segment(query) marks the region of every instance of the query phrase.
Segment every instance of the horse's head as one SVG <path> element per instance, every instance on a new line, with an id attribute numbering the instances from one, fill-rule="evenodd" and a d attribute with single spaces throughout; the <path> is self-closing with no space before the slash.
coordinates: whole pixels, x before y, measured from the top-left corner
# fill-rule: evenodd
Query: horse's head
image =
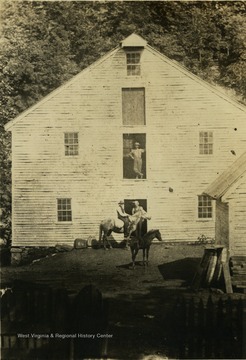
<path id="1" fill-rule="evenodd" d="M 160 241 L 163 241 L 163 239 L 162 239 L 160 231 L 157 229 L 154 229 L 150 230 L 142 237 L 146 240 L 150 240 L 152 243 L 152 240 L 156 238 Z"/>
<path id="2" fill-rule="evenodd" d="M 163 241 L 161 234 L 159 230 L 155 230 L 155 236 L 159 241 Z"/>

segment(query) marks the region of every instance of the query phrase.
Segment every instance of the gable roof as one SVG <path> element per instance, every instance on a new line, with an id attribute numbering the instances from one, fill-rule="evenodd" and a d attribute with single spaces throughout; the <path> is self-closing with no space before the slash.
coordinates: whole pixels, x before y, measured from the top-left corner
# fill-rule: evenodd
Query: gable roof
<path id="1" fill-rule="evenodd" d="M 214 86 L 208 83 L 192 73 L 183 66 L 175 61 L 170 59 L 166 56 L 162 54 L 157 50 L 148 45 L 144 39 L 137 35 L 133 33 L 122 41 L 120 45 L 115 48 L 107 53 L 99 59 L 73 77 L 68 81 L 64 84 L 54 90 L 28 109 L 21 113 L 15 118 L 11 120 L 4 126 L 5 130 L 10 131 L 13 126 L 23 118 L 27 115 L 32 112 L 41 105 L 58 94 L 62 91 L 67 87 L 74 83 L 79 77 L 86 73 L 90 71 L 101 64 L 110 57 L 114 55 L 120 48 L 125 46 L 130 47 L 144 47 L 173 67 L 184 74 L 200 84 L 202 86 L 208 89 L 215 94 L 231 104 L 242 111 L 246 113 L 246 107 L 230 97 L 226 95 Z"/>
<path id="2" fill-rule="evenodd" d="M 210 184 L 204 192 L 204 194 L 208 195 L 215 199 L 219 199 L 226 195 L 231 188 L 235 185 L 239 183 L 242 178 L 246 175 L 246 152 L 245 152 L 230 166 L 212 183 Z"/>
<path id="3" fill-rule="evenodd" d="M 121 42 L 121 47 L 145 47 L 147 45 L 147 41 L 143 39 L 143 38 L 138 35 L 134 33 L 133 33 L 122 41 Z"/>

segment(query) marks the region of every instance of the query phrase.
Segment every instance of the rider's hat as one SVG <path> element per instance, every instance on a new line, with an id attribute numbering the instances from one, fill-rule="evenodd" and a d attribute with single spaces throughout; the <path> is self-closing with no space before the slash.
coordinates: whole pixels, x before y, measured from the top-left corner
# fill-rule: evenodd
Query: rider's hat
<path id="1" fill-rule="evenodd" d="M 124 202 L 125 201 L 121 200 L 117 203 L 120 205 L 120 204 L 124 204 Z"/>
<path id="2" fill-rule="evenodd" d="M 135 145 L 140 145 L 140 143 L 139 142 L 135 142 Z"/>

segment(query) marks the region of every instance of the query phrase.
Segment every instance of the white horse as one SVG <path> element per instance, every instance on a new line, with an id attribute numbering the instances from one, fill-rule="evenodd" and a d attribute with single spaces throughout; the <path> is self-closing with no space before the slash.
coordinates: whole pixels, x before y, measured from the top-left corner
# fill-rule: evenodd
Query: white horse
<path id="1" fill-rule="evenodd" d="M 123 221 L 119 219 L 108 218 L 103 220 L 102 220 L 99 227 L 99 244 L 101 244 L 102 239 L 103 241 L 103 246 L 105 250 L 108 244 L 110 248 L 111 246 L 109 242 L 108 239 L 112 232 L 119 233 L 123 233 L 124 231 L 124 225 Z M 151 218 L 140 206 L 140 209 L 133 214 L 128 216 L 129 221 L 128 230 L 128 236 L 126 240 L 130 239 L 132 233 L 136 230 L 139 223 L 145 219 L 150 220 Z"/>

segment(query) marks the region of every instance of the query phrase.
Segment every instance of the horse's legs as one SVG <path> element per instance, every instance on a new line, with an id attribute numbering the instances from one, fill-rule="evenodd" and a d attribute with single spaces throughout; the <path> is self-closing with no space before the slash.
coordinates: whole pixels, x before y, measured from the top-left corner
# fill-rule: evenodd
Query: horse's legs
<path id="1" fill-rule="evenodd" d="M 126 245 L 125 249 L 129 250 L 129 246 L 130 248 L 128 240 L 130 239 L 128 237 L 123 240 L 126 241 Z"/>
<path id="2" fill-rule="evenodd" d="M 135 259 L 136 255 L 135 257 L 135 252 L 133 248 L 131 248 L 132 260 L 132 267 L 135 268 Z"/>
<path id="3" fill-rule="evenodd" d="M 126 248 L 128 251 L 130 246 L 129 243 L 130 237 L 133 231 L 134 230 L 130 230 L 129 234 L 128 235 L 124 240 L 126 240 Z"/>
<path id="4" fill-rule="evenodd" d="M 105 251 L 107 249 L 106 244 L 107 240 L 107 236 L 104 232 L 103 237 L 103 247 Z"/>
<path id="5" fill-rule="evenodd" d="M 145 265 L 145 248 L 143 248 L 143 265 Z"/>
<path id="6" fill-rule="evenodd" d="M 108 230 L 106 233 L 104 230 L 103 239 L 103 246 L 104 250 L 107 250 L 107 244 L 109 247 L 109 249 L 111 249 L 111 245 L 109 241 L 108 240 L 108 235 L 109 237 L 112 232 L 112 230 Z M 101 242 L 100 243 L 101 245 Z"/>
<path id="7" fill-rule="evenodd" d="M 132 256 L 132 264 L 133 270 L 135 267 L 135 260 L 138 253 L 138 249 L 136 248 L 131 248 Z"/>
<path id="8" fill-rule="evenodd" d="M 107 248 L 107 244 L 109 247 L 109 249 L 111 249 L 111 245 L 108 239 L 109 235 L 110 236 L 112 232 L 111 228 L 110 230 L 108 230 L 104 237 L 104 247 L 105 251 Z"/>
<path id="9" fill-rule="evenodd" d="M 148 265 L 149 252 L 150 246 L 147 246 L 146 251 L 146 261 L 147 267 Z"/>

